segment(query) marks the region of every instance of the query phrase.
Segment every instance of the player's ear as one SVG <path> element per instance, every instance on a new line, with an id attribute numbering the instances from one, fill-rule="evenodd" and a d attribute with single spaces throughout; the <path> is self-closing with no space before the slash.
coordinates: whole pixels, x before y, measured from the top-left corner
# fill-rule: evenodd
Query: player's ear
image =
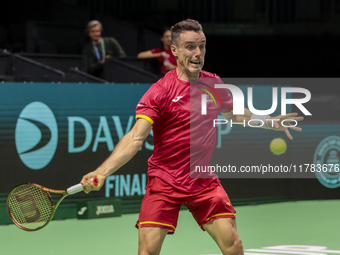
<path id="1" fill-rule="evenodd" d="M 177 49 L 176 45 L 172 44 L 171 44 L 170 48 L 172 52 L 172 53 L 177 59 L 177 53 L 178 55 L 177 50 Z"/>

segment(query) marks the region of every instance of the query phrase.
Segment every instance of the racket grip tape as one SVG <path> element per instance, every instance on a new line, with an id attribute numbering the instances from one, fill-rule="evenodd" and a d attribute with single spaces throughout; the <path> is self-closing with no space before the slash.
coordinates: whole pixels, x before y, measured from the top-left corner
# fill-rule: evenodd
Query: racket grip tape
<path id="1" fill-rule="evenodd" d="M 75 194 L 80 192 L 84 190 L 83 185 L 81 184 L 77 184 L 75 185 L 70 187 L 66 190 L 69 196 L 70 195 Z M 91 179 L 94 185 L 97 186 L 99 183 L 98 179 L 96 178 L 98 177 L 95 177 Z"/>

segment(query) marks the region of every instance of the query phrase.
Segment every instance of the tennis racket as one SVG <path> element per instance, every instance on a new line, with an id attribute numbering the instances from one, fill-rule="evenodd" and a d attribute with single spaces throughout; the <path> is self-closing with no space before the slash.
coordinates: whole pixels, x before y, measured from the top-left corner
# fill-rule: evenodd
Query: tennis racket
<path id="1" fill-rule="evenodd" d="M 21 229 L 28 231 L 35 231 L 43 228 L 51 221 L 56 210 L 59 205 L 65 197 L 83 191 L 83 184 L 78 184 L 70 187 L 66 190 L 55 190 L 47 188 L 37 184 L 29 183 L 25 183 L 17 186 L 11 191 L 7 199 L 7 210 L 13 222 Z M 50 193 L 62 194 L 62 196 L 54 206 L 54 204 Z M 99 182 L 96 177 L 92 179 L 94 185 L 97 186 Z"/>

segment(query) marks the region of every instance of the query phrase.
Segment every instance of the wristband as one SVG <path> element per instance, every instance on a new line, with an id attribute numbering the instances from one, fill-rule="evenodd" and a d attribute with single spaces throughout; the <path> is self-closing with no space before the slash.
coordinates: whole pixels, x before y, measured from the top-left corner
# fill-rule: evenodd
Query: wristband
<path id="1" fill-rule="evenodd" d="M 253 114 L 251 117 L 250 121 L 249 120 L 248 125 L 251 127 L 259 128 L 270 129 L 269 124 L 268 126 L 268 121 L 270 117 L 269 115 L 257 115 Z M 249 123 L 251 124 L 250 126 Z"/>

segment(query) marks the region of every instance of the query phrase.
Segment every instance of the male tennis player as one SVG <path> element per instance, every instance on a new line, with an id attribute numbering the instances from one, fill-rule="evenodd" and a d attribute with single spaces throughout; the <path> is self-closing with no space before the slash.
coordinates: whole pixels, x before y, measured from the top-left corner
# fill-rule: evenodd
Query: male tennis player
<path id="1" fill-rule="evenodd" d="M 197 21 L 188 19 L 174 25 L 171 29 L 172 42 L 171 49 L 177 60 L 177 68 L 169 72 L 161 79 L 150 87 L 138 104 L 136 110 L 136 123 L 129 133 L 124 136 L 111 154 L 98 169 L 84 176 L 81 182 L 85 187 L 85 191 L 98 190 L 104 183 L 105 178 L 112 174 L 131 159 L 137 152 L 152 129 L 154 136 L 154 149 L 153 154 L 148 161 L 148 183 L 136 226 L 139 230 L 139 254 L 159 254 L 165 235 L 175 233 L 179 211 L 182 204 L 187 206 L 200 227 L 210 234 L 224 254 L 243 254 L 243 248 L 241 240 L 236 230 L 235 211 L 226 193 L 217 178 L 190 178 L 190 160 L 201 160 L 209 162 L 211 154 L 211 150 L 215 144 L 215 136 L 216 129 L 205 130 L 201 133 L 205 143 L 198 148 L 190 151 L 190 87 L 190 79 L 197 79 L 205 78 L 220 79 L 217 75 L 202 70 L 206 49 L 206 39 L 201 26 Z M 225 118 L 234 122 L 240 122 L 254 118 L 253 114 L 246 108 L 243 116 L 232 114 L 232 99 L 226 88 L 219 103 L 215 108 L 223 114 Z M 288 137 L 292 139 L 289 129 L 278 124 L 285 119 L 303 120 L 295 114 L 287 114 L 274 117 L 281 120 L 271 129 L 285 131 Z M 89 179 L 96 177 L 100 180 L 99 186 L 95 187 Z M 291 128 L 300 131 L 298 127 Z"/>

